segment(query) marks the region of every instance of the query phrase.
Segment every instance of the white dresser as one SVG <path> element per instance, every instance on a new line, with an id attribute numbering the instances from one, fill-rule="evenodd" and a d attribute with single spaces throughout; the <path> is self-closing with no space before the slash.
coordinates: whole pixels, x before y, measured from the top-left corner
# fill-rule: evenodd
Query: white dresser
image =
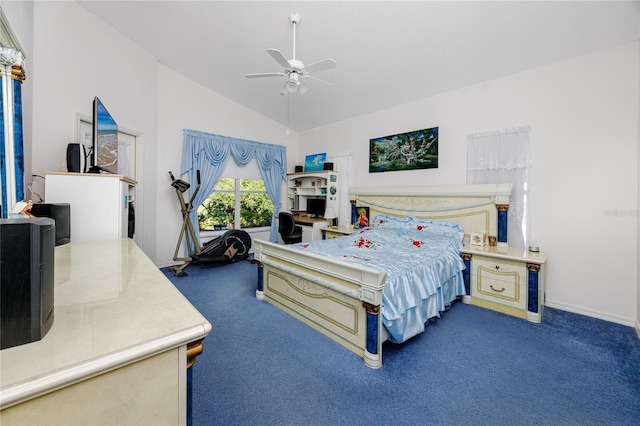
<path id="1" fill-rule="evenodd" d="M 188 408 L 188 364 L 201 352 L 202 342 L 212 326 L 184 297 L 130 238 L 89 242 L 72 242 L 55 248 L 55 318 L 51 329 L 41 340 L 0 351 L 0 422 L 3 426 L 18 425 L 73 424 L 93 425 L 97 424 L 182 425 L 187 424 Z"/>

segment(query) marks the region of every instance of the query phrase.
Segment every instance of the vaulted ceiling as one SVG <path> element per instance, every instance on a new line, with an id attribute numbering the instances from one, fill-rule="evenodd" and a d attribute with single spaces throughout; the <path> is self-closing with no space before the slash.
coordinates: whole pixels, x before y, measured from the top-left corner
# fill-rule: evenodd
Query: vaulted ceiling
<path id="1" fill-rule="evenodd" d="M 229 99 L 298 131 L 303 131 L 414 101 L 438 94 L 635 40 L 639 38 L 640 14 L 639 1 L 304 1 L 290 2 L 268 1 L 80 1 L 83 6 L 158 58 L 159 62 Z M 308 64 L 327 58 L 337 61 L 337 68 L 313 74 L 333 86 L 305 78 L 308 91 L 303 97 L 298 94 L 290 96 L 290 114 L 287 114 L 287 96 L 280 95 L 286 77 L 246 78 L 247 73 L 282 72 L 283 68 L 265 51 L 269 48 L 279 49 L 289 60 L 292 56 L 293 28 L 288 18 L 293 11 L 302 17 L 296 31 L 296 58 Z"/>

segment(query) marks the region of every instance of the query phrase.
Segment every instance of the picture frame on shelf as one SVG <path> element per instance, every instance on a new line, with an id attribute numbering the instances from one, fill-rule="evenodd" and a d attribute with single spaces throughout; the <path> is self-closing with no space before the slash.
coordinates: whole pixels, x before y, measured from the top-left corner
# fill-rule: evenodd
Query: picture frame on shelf
<path id="1" fill-rule="evenodd" d="M 483 233 L 474 232 L 470 232 L 470 245 L 477 246 L 482 246 L 486 245 L 484 243 L 485 237 Z"/>
<path id="2" fill-rule="evenodd" d="M 316 154 L 307 155 L 305 158 L 304 170 L 305 172 L 318 171 L 323 171 L 324 167 L 324 164 L 326 160 L 326 153 L 320 153 Z"/>
<path id="3" fill-rule="evenodd" d="M 368 227 L 370 223 L 369 212 L 369 207 L 360 206 L 356 206 L 355 208 L 356 212 L 355 224 L 359 228 L 363 228 Z"/>

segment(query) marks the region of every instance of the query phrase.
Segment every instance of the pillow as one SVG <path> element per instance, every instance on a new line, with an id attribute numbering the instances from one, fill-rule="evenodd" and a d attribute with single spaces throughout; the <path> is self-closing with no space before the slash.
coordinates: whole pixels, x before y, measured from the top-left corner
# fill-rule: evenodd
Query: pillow
<path id="1" fill-rule="evenodd" d="M 439 220 L 416 219 L 411 217 L 411 225 L 413 229 L 429 231 L 458 238 L 461 242 L 464 237 L 464 232 L 460 226 L 456 223 Z"/>
<path id="2" fill-rule="evenodd" d="M 412 217 L 407 217 L 403 218 L 385 215 L 377 215 L 374 219 L 373 226 L 377 228 L 390 228 L 411 229 L 413 228 Z"/>

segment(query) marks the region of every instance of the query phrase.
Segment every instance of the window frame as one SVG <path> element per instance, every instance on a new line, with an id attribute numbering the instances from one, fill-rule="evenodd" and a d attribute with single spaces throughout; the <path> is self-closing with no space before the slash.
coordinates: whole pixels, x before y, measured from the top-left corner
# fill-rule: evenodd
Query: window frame
<path id="1" fill-rule="evenodd" d="M 248 180 L 260 180 L 264 183 L 264 179 L 257 179 L 250 177 L 230 177 L 222 176 L 216 184 L 217 187 L 219 181 L 223 179 L 232 179 L 234 183 L 234 190 L 217 190 L 215 189 L 205 198 L 205 202 L 213 193 L 230 193 L 234 195 L 234 227 L 230 229 L 235 229 L 242 230 L 248 233 L 254 233 L 270 231 L 271 227 L 271 224 L 265 226 L 245 228 L 235 226 L 237 224 L 241 224 L 241 196 L 244 194 L 249 194 L 253 193 L 258 194 L 265 194 L 273 204 L 268 195 L 266 188 L 262 191 L 254 190 L 241 190 L 241 182 L 243 179 Z M 199 229 L 201 237 L 204 237 L 220 235 L 229 230 L 229 229 L 221 230 L 207 229 Z M 200 205 L 195 208 L 198 209 Z"/>

